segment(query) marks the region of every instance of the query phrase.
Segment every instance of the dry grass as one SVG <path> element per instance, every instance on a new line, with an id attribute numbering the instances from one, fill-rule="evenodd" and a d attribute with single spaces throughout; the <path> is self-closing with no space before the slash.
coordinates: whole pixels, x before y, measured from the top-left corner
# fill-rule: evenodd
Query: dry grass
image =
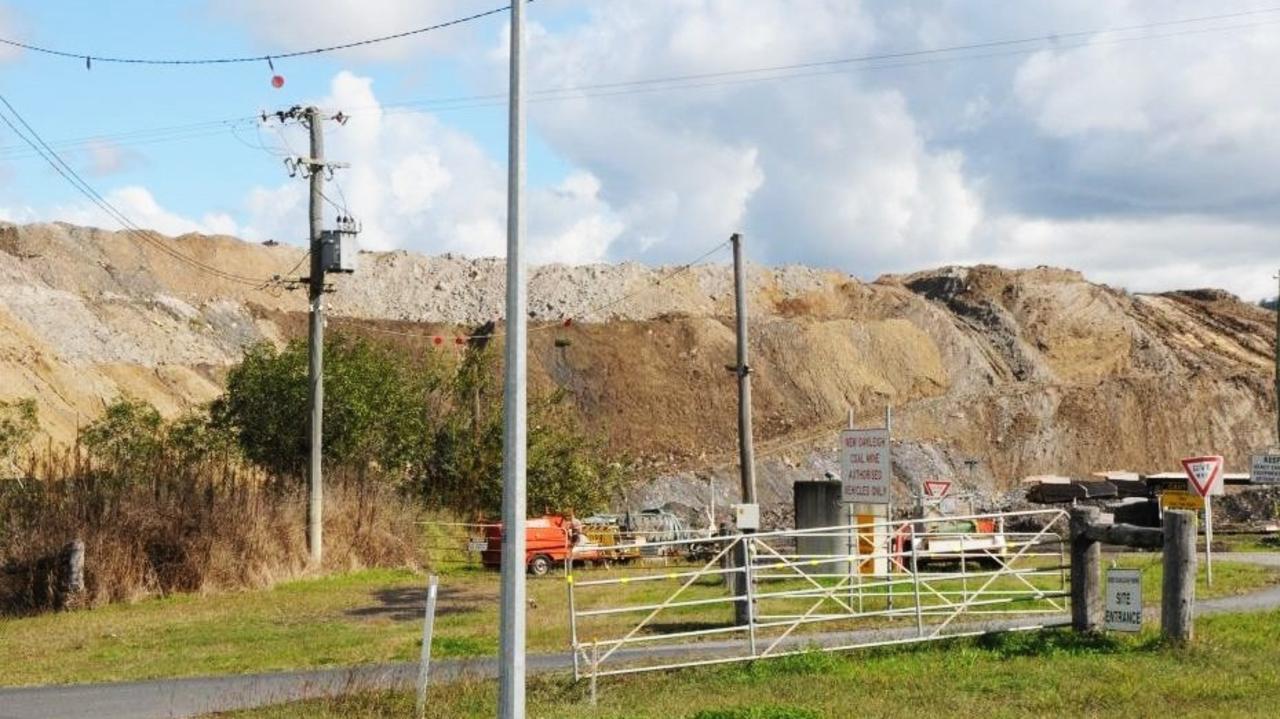
<path id="1" fill-rule="evenodd" d="M 183 465 L 168 459 L 151 464 L 144 479 L 94 466 L 75 450 L 46 455 L 31 463 L 26 481 L 0 484 L 0 613 L 30 613 L 50 608 L 56 569 L 49 559 L 75 538 L 86 545 L 85 585 L 80 604 L 92 606 L 180 592 L 204 592 L 263 587 L 301 574 L 306 567 L 305 494 L 299 480 L 273 478 L 229 458 Z M 382 481 L 339 472 L 326 476 L 325 570 L 343 570 L 373 566 L 414 566 L 417 556 L 415 510 Z"/>

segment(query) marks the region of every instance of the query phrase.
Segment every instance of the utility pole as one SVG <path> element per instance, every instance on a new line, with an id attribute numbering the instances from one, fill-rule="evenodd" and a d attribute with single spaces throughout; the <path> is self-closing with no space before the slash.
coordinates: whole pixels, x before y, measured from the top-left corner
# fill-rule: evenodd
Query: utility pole
<path id="1" fill-rule="evenodd" d="M 307 539 L 310 567 L 321 568 L 323 556 L 323 493 L 322 462 L 324 390 L 323 383 L 323 364 L 325 275 L 332 272 L 349 273 L 355 270 L 356 247 L 353 236 L 359 232 L 359 222 L 341 213 L 337 218 L 337 229 L 326 232 L 323 227 L 324 178 L 347 164 L 327 162 L 324 157 L 323 124 L 328 119 L 344 125 L 349 117 L 340 112 L 326 118 L 314 105 L 304 108 L 296 105 L 287 109 L 260 115 L 261 122 L 266 123 L 273 118 L 283 125 L 289 122 L 297 122 L 309 128 L 310 150 L 308 157 L 289 157 L 284 161 L 291 177 L 300 175 L 309 180 L 309 275 L 303 278 L 287 278 L 289 290 L 295 283 L 307 285 L 309 307 L 308 346 L 309 420 L 308 424 L 309 450 L 307 465 L 308 494 Z M 286 280 L 276 275 L 276 281 Z"/>
<path id="2" fill-rule="evenodd" d="M 1275 303 L 1276 319 L 1276 327 L 1275 350 L 1274 360 L 1276 375 L 1275 379 L 1276 399 L 1277 447 L 1280 448 L 1280 293 L 1278 293 Z M 1280 271 L 1275 277 L 1278 281 L 1278 289 L 1280 289 Z"/>
<path id="3" fill-rule="evenodd" d="M 318 569 L 322 566 L 323 546 L 323 511 L 322 444 L 324 396 L 323 375 L 323 345 L 324 323 L 323 313 L 324 269 L 322 260 L 323 224 L 323 187 L 325 172 L 323 138 L 323 118 L 315 106 L 305 109 L 304 120 L 310 131 L 310 156 L 307 161 L 310 183 L 309 213 L 310 265 L 308 286 L 309 316 L 308 353 L 309 363 L 309 432 L 307 533 L 310 565 Z"/>
<path id="4" fill-rule="evenodd" d="M 748 329 L 745 270 L 743 264 L 741 235 L 736 233 L 731 236 L 734 268 L 736 325 L 737 363 L 733 371 L 737 374 L 739 402 L 738 406 L 739 448 L 743 502 L 749 504 L 757 503 L 754 463 L 751 403 L 750 368 L 748 361 Z"/>
<path id="5" fill-rule="evenodd" d="M 750 367 L 748 361 L 748 331 L 745 269 L 743 265 L 741 235 L 735 232 L 731 237 L 734 265 L 736 329 L 736 366 L 728 368 L 737 375 L 739 404 L 738 411 L 740 467 L 743 503 L 749 505 L 757 505 L 754 463 L 750 383 Z M 746 626 L 753 632 L 754 612 L 752 605 L 750 567 L 751 560 L 748 541 L 740 541 L 732 561 L 739 571 L 732 574 L 734 595 L 739 599 L 735 603 L 735 623 Z M 738 527 L 738 531 L 744 534 L 754 533 L 755 527 Z"/>
<path id="6" fill-rule="evenodd" d="M 524 180 L 524 92 L 523 88 L 524 0 L 511 0 L 507 238 L 506 277 L 507 286 L 504 385 L 502 544 L 501 562 L 499 695 L 498 716 L 502 719 L 523 719 L 525 715 L 526 570 L 525 555 L 527 420 L 526 389 L 526 346 L 527 332 L 525 259 L 522 252 L 524 216 L 521 202 Z"/>

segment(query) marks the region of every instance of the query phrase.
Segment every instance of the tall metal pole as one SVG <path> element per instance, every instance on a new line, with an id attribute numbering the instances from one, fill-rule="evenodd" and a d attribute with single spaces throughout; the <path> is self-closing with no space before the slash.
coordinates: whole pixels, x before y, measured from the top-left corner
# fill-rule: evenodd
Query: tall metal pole
<path id="1" fill-rule="evenodd" d="M 511 1 L 507 246 L 507 289 L 505 355 L 503 455 L 503 524 L 501 566 L 499 704 L 499 719 L 522 719 L 525 715 L 525 649 L 526 573 L 525 552 L 527 418 L 526 413 L 526 274 L 522 249 L 524 218 L 521 200 L 524 182 L 524 97 L 523 84 L 524 0 Z"/>
<path id="2" fill-rule="evenodd" d="M 739 395 L 738 416 L 740 461 L 743 503 L 753 504 L 757 502 L 754 463 L 751 403 L 750 372 L 748 361 L 748 344 L 746 288 L 746 280 L 742 252 L 742 237 L 736 232 L 731 238 L 734 267 L 737 353 L 737 373 Z"/>
<path id="3" fill-rule="evenodd" d="M 310 235 L 310 269 L 308 286 L 309 308 L 309 402 L 308 517 L 307 538 L 311 565 L 318 568 L 322 565 L 323 543 L 323 495 L 322 472 L 323 394 L 323 311 L 324 271 L 321 259 L 323 216 L 322 198 L 325 169 L 323 165 L 323 120 L 317 107 L 308 107 L 304 113 L 310 132 L 310 156 L 308 162 L 310 177 L 309 223 Z"/>

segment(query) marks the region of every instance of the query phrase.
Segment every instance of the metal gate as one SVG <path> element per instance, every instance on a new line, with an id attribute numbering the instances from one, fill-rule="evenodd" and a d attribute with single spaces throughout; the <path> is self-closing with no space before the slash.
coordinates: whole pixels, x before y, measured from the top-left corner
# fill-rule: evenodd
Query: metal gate
<path id="1" fill-rule="evenodd" d="M 575 679 L 776 657 L 816 650 L 833 651 L 1067 625 L 1069 586 L 1067 550 L 1068 514 L 1059 509 L 903 520 L 626 545 L 631 562 L 606 571 L 566 569 Z"/>

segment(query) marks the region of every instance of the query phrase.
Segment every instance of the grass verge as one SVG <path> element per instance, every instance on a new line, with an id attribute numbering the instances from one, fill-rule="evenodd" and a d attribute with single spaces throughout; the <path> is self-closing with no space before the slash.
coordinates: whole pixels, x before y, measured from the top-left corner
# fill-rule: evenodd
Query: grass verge
<path id="1" fill-rule="evenodd" d="M 135 680 L 152 678 L 244 673 L 415 660 L 418 654 L 424 578 L 405 570 L 367 570 L 336 576 L 287 582 L 272 589 L 205 596 L 180 595 L 83 611 L 0 621 L 0 686 Z M 481 570 L 454 572 L 442 578 L 433 655 L 437 658 L 494 655 L 497 647 L 497 574 Z M 529 581 L 529 646 L 531 652 L 565 651 L 567 647 L 566 587 L 563 578 L 548 577 Z M 1239 594 L 1280 580 L 1277 571 L 1251 565 L 1217 562 L 1213 591 L 1200 587 L 1200 596 Z M 1142 567 L 1147 603 L 1158 602 L 1159 561 L 1150 554 L 1120 557 L 1120 565 Z M 645 582 L 612 587 L 616 601 L 658 602 L 671 590 Z M 730 609 L 720 604 L 700 616 L 680 617 L 689 621 L 726 621 Z M 618 636 L 634 618 L 619 617 L 614 625 L 600 625 L 601 637 Z M 698 586 L 694 595 L 724 595 L 722 586 Z"/>
<path id="2" fill-rule="evenodd" d="M 1221 615 L 1200 620 L 1198 641 L 1186 648 L 1163 646 L 1152 633 L 1128 637 L 1082 637 L 1063 631 L 1000 635 L 913 647 L 834 654 L 810 654 L 729 667 L 694 669 L 602 681 L 599 706 L 589 706 L 584 687 L 561 677 L 533 677 L 529 683 L 529 716 L 562 719 L 832 719 L 850 716 L 1024 717 L 1029 716 L 1111 716 L 1144 717 L 1195 716 L 1272 717 L 1280 703 L 1280 611 L 1243 615 Z M 222 715 L 233 719 L 374 718 L 412 716 L 412 697 L 404 693 L 378 692 L 292 704 Z M 465 682 L 431 688 L 428 717 L 492 717 L 495 711 L 496 689 L 493 682 Z"/>

